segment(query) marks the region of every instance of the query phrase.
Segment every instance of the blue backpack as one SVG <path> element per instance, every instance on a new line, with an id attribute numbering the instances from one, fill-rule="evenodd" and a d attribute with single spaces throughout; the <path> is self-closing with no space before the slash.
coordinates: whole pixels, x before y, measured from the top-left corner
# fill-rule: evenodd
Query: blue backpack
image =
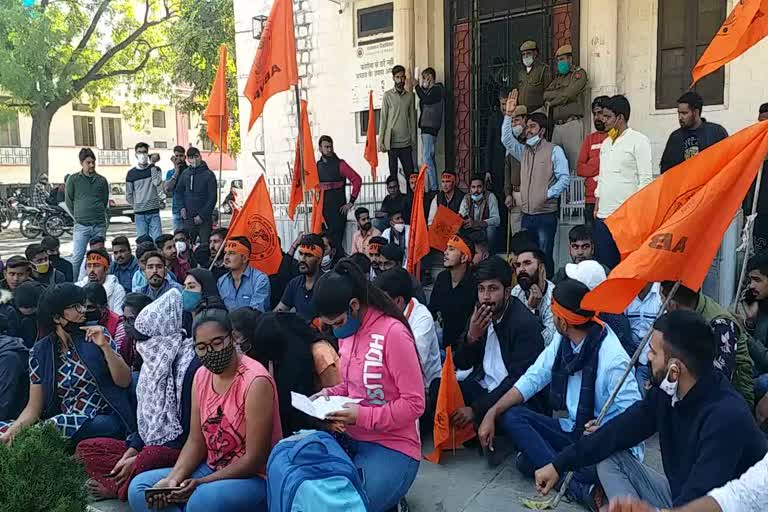
<path id="1" fill-rule="evenodd" d="M 269 512 L 299 512 L 303 511 L 322 512 L 340 511 L 351 512 L 367 512 L 368 502 L 356 467 L 349 456 L 328 432 L 310 430 L 300 432 L 279 442 L 272 450 L 267 466 L 267 493 Z"/>

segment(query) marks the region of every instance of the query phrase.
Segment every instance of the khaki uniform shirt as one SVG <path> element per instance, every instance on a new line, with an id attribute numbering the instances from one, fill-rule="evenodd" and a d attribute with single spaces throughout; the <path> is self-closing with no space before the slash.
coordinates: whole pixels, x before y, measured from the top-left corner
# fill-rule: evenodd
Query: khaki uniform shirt
<path id="1" fill-rule="evenodd" d="M 543 97 L 545 103 L 549 103 L 549 115 L 552 120 L 556 122 L 563 122 L 572 116 L 584 116 L 583 93 L 588 83 L 588 77 L 586 71 L 575 65 L 568 74 L 564 75 L 558 74 L 549 85 L 544 93 Z"/>

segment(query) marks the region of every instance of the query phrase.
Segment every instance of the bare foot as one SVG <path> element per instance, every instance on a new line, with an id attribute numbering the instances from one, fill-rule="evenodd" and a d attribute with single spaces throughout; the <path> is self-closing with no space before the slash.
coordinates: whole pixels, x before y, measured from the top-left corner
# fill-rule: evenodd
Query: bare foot
<path id="1" fill-rule="evenodd" d="M 86 487 L 89 497 L 91 501 L 99 501 L 117 498 L 117 495 L 109 490 L 100 483 L 94 479 L 88 479 L 86 483 Z"/>

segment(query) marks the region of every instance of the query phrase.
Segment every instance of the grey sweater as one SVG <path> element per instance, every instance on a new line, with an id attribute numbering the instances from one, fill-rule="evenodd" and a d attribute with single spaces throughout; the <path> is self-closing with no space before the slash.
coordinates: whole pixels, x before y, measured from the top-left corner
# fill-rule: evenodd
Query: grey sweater
<path id="1" fill-rule="evenodd" d="M 385 151 L 395 148 L 415 147 L 417 143 L 416 138 L 417 123 L 414 93 L 407 91 L 399 94 L 394 88 L 385 92 L 383 98 L 379 131 L 379 145 L 383 147 Z"/>
<path id="2" fill-rule="evenodd" d="M 143 169 L 134 167 L 128 171 L 126 178 L 126 201 L 134 207 L 134 212 L 145 214 L 158 212 L 161 206 L 161 202 L 164 198 L 164 192 L 161 192 L 163 184 L 162 173 L 157 167 L 151 165 Z"/>

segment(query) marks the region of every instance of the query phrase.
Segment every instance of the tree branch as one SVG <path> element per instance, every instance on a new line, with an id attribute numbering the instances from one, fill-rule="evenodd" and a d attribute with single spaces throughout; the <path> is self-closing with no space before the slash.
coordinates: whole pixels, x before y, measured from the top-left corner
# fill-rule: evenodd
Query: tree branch
<path id="1" fill-rule="evenodd" d="M 84 49 L 93 35 L 104 12 L 112 0 L 102 0 L 89 26 L 61 72 L 61 77 L 66 77 L 68 74 L 71 67 Z"/>
<path id="2" fill-rule="evenodd" d="M 123 75 L 131 75 L 139 72 L 143 68 L 145 67 L 153 51 L 170 46 L 172 45 L 168 44 L 149 48 L 140 63 L 133 68 L 116 70 L 104 73 L 94 75 L 91 81 L 96 81 Z"/>

